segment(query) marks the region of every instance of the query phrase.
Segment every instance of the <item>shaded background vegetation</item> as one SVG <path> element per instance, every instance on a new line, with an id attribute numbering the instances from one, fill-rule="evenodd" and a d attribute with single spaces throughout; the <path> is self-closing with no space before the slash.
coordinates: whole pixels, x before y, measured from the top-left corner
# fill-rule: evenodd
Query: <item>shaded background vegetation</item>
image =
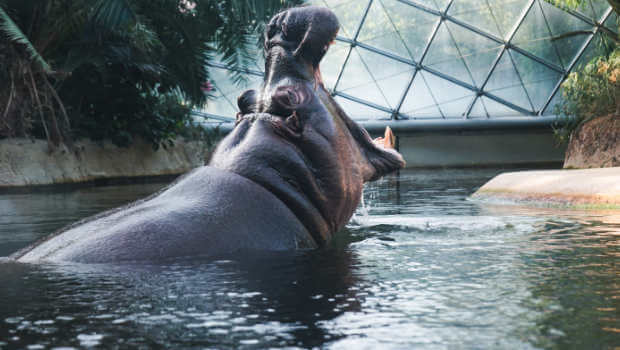
<path id="1" fill-rule="evenodd" d="M 244 68 L 255 58 L 250 55 L 254 50 L 264 22 L 281 9 L 302 2 L 292 0 L 12 0 L 0 0 L 0 137 L 27 137 L 46 138 L 52 148 L 62 143 L 70 145 L 73 140 L 84 137 L 96 140 L 109 139 L 119 145 L 129 145 L 135 137 L 142 137 L 156 146 L 169 142 L 191 124 L 190 108 L 207 104 L 210 90 L 207 62 L 215 57 L 232 68 Z"/>
<path id="2" fill-rule="evenodd" d="M 611 31 L 603 31 L 602 40 L 598 43 L 597 54 L 570 74 L 562 85 L 563 102 L 555 107 L 555 112 L 562 120 L 561 126 L 555 130 L 556 135 L 561 142 L 567 142 L 575 131 L 586 122 L 594 118 L 611 115 L 620 119 L 620 49 L 618 45 L 620 41 L 618 34 Z M 545 0 L 558 6 L 570 9 L 577 9 L 587 5 L 586 0 Z M 620 0 L 608 0 L 616 15 L 620 15 Z M 620 33 L 620 22 L 619 24 L 618 33 Z"/>

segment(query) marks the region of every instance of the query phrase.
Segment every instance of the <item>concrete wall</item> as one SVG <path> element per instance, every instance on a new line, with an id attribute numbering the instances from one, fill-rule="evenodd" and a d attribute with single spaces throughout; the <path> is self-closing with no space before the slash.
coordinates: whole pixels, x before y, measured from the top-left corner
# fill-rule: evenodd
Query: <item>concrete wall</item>
<path id="1" fill-rule="evenodd" d="M 71 151 L 63 147 L 50 152 L 46 142 L 42 140 L 17 139 L 0 140 L 0 188 L 24 186 L 57 184 L 64 183 L 76 183 L 103 179 L 141 177 L 180 174 L 204 164 L 205 158 L 210 151 L 205 143 L 197 141 L 188 142 L 177 140 L 174 146 L 167 149 L 154 150 L 149 143 L 142 141 L 136 141 L 130 148 L 120 148 L 108 142 L 101 144 L 90 141 L 80 141 L 76 143 L 75 151 Z"/>
<path id="2" fill-rule="evenodd" d="M 398 147 L 407 162 L 407 167 L 465 167 L 498 165 L 503 166 L 515 166 L 529 164 L 547 164 L 554 163 L 561 164 L 564 158 L 565 147 L 557 147 L 551 130 L 490 130 L 468 131 L 426 132 L 396 132 L 398 139 Z"/>
<path id="3" fill-rule="evenodd" d="M 211 150 L 204 143 L 177 141 L 174 147 L 154 151 L 149 143 L 138 141 L 129 148 L 120 148 L 108 143 L 100 144 L 88 141 L 81 141 L 76 144 L 76 153 L 61 147 L 50 154 L 46 141 L 23 139 L 0 140 L 0 187 L 10 187 L 82 182 L 105 179 L 181 174 L 203 164 Z M 400 130 L 394 127 L 398 140 L 398 147 L 407 162 L 407 167 L 467 167 L 490 166 L 513 166 L 538 164 L 563 163 L 565 149 L 556 147 L 551 128 L 470 130 Z M 369 128 L 374 137 L 384 129 L 385 125 Z"/>

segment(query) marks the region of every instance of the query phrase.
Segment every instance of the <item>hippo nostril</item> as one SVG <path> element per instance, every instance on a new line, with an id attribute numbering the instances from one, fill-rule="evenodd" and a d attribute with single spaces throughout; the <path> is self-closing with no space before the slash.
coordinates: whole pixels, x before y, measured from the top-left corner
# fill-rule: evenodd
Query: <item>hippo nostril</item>
<path id="1" fill-rule="evenodd" d="M 294 112 L 286 118 L 285 122 L 288 127 L 292 130 L 296 132 L 300 132 L 301 130 L 301 124 L 299 120 L 299 118 L 296 111 L 292 111 Z"/>
<path id="2" fill-rule="evenodd" d="M 296 93 L 292 90 L 287 90 L 287 93 L 290 105 L 293 106 L 300 104 L 300 100 L 298 94 Z"/>

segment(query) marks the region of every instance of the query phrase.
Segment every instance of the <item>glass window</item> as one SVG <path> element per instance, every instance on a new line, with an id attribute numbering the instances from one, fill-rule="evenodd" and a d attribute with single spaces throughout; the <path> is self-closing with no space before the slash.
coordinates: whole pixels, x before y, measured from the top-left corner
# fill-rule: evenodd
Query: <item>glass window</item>
<path id="1" fill-rule="evenodd" d="M 352 51 L 336 90 L 387 108 L 393 109 L 397 107 L 408 85 L 413 73 L 413 66 L 393 60 L 383 55 L 358 47 L 352 49 Z"/>
<path id="2" fill-rule="evenodd" d="M 341 27 L 338 35 L 350 39 L 354 38 L 369 2 L 368 0 L 313 0 L 306 2 L 312 5 L 328 7 L 338 17 Z"/>
<path id="3" fill-rule="evenodd" d="M 391 114 L 354 101 L 348 99 L 340 96 L 335 96 L 335 99 L 347 114 L 350 117 L 357 120 L 390 120 Z"/>
<path id="4" fill-rule="evenodd" d="M 309 0 L 308 4 L 329 7 L 342 23 L 338 38 L 321 63 L 321 70 L 326 87 L 336 94 L 345 109 L 355 119 L 388 119 L 394 114 L 402 119 L 455 118 L 493 118 L 541 113 L 546 115 L 553 113 L 553 106 L 561 100 L 561 91 L 552 96 L 568 69 L 578 69 L 595 57 L 607 52 L 615 46 L 603 29 L 592 38 L 593 23 L 603 21 L 608 33 L 618 31 L 618 19 L 606 0 L 584 0 L 576 10 L 561 9 L 544 0 L 401 0 Z M 214 114 L 233 117 L 236 110 L 236 97 L 247 88 L 260 88 L 261 77 L 251 74 L 243 85 L 234 84 L 223 69 L 212 68 L 211 81 L 213 88 L 207 111 Z M 257 58 L 248 69 L 257 72 L 263 71 L 263 57 L 257 47 Z"/>
<path id="5" fill-rule="evenodd" d="M 523 86 L 519 75 L 513 64 L 508 51 L 505 51 L 499 61 L 497 65 L 493 71 L 485 88 L 485 91 L 512 103 L 527 110 L 533 110 L 533 107 Z"/>
<path id="6" fill-rule="evenodd" d="M 515 51 L 509 50 L 516 67 L 520 75 L 523 85 L 526 90 L 533 105 L 534 111 L 538 112 L 544 105 L 550 96 L 553 90 L 562 77 L 561 74 Z"/>
<path id="7" fill-rule="evenodd" d="M 520 15 L 525 9 L 527 2 L 522 0 L 455 0 L 449 10 L 449 14 L 457 19 L 474 26 L 486 32 L 501 38 L 506 38 L 516 23 Z"/>

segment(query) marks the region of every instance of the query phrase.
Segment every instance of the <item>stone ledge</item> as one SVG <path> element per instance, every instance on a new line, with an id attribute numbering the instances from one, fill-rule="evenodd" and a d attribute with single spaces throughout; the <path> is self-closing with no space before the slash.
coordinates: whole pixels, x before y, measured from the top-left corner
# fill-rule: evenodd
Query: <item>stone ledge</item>
<path id="1" fill-rule="evenodd" d="M 150 143 L 139 140 L 127 148 L 117 147 L 109 142 L 99 143 L 88 141 L 80 141 L 75 144 L 76 153 L 61 147 L 50 153 L 45 140 L 5 139 L 0 141 L 0 188 L 88 182 L 101 179 L 141 177 L 181 174 L 204 164 L 205 156 L 210 152 L 205 142 L 176 140 L 174 146 L 154 151 Z"/>
<path id="2" fill-rule="evenodd" d="M 529 171 L 505 173 L 499 175 L 489 181 L 473 194 L 472 198 L 496 200 L 505 200 L 523 202 L 530 202 L 534 204 L 578 208 L 597 208 L 620 209 L 620 167 L 574 170 L 561 170 Z"/>

